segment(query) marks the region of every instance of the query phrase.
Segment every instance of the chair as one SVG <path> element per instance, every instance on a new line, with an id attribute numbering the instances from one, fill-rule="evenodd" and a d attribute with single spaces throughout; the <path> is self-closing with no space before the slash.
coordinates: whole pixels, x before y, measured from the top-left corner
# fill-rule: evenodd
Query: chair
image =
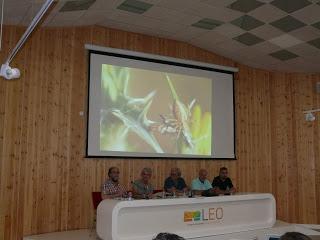
<path id="1" fill-rule="evenodd" d="M 161 189 L 155 189 L 154 191 L 153 189 L 153 194 L 160 193 L 158 192 L 163 192 L 165 190 Z"/>
<path id="2" fill-rule="evenodd" d="M 96 211 L 99 204 L 102 200 L 103 200 L 101 196 L 101 192 L 93 192 L 91 193 L 92 199 L 92 201 L 94 209 L 94 216 L 92 224 L 90 233 L 90 237 L 95 236 L 96 234 L 95 230 L 96 226 Z"/>
<path id="3" fill-rule="evenodd" d="M 92 192 L 92 200 L 94 209 L 97 210 L 97 208 L 100 202 L 103 200 L 101 196 L 101 192 Z"/>

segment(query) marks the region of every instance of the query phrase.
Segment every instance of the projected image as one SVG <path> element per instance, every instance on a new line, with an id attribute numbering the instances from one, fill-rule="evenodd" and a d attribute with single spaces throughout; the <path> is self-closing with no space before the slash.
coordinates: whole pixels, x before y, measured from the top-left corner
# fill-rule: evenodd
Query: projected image
<path id="1" fill-rule="evenodd" d="M 155 153 L 205 155 L 210 156 L 212 151 L 211 146 L 212 136 L 212 116 L 211 112 L 212 92 L 212 80 L 207 78 L 198 77 L 187 75 L 170 73 L 102 64 L 101 77 L 100 122 L 100 151 L 109 151 Z"/>

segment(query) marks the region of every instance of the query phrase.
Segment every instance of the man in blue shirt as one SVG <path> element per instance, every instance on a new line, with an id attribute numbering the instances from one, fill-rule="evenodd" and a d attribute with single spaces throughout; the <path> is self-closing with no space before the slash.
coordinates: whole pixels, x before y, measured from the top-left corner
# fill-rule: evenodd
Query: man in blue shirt
<path id="1" fill-rule="evenodd" d="M 192 183 L 192 188 L 193 192 L 197 195 L 201 195 L 204 191 L 211 189 L 212 189 L 212 185 L 211 184 L 207 179 L 207 174 L 208 174 L 206 170 L 204 169 L 200 169 L 199 172 L 199 177 L 193 180 Z"/>
<path id="2" fill-rule="evenodd" d="M 165 181 L 164 186 L 164 190 L 169 193 L 184 192 L 188 190 L 188 188 L 186 184 L 184 179 L 181 176 L 181 172 L 179 168 L 172 168 L 171 171 L 170 175 Z"/>

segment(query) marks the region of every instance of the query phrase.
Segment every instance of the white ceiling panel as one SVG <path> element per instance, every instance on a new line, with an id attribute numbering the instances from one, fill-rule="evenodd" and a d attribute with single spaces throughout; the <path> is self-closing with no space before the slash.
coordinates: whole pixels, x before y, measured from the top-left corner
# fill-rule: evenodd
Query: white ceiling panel
<path id="1" fill-rule="evenodd" d="M 320 62 L 320 9 L 319 0 L 310 0 L 313 4 L 297 10 L 289 14 L 270 4 L 273 0 L 258 0 L 265 4 L 246 13 L 227 8 L 237 0 L 137 0 L 153 5 L 143 13 L 139 14 L 117 9 L 125 0 L 96 0 L 92 5 L 88 4 L 88 10 L 60 12 L 60 10 L 68 0 L 59 0 L 41 24 L 46 27 L 55 26 L 76 26 L 97 25 L 154 36 L 182 41 L 249 65 L 271 70 L 307 72 L 320 72 L 317 62 Z M 28 25 L 46 0 L 5 0 L 4 19 L 5 24 L 16 25 Z M 301 22 L 301 26 L 294 30 L 291 29 L 294 20 L 280 22 L 277 28 L 271 25 L 272 22 L 280 20 L 288 15 Z M 286 50 L 298 57 L 288 60 L 278 60 L 276 55 L 269 55 L 282 50 Z M 255 27 L 258 22 L 251 18 L 242 16 L 248 15 L 262 22 L 263 26 Z M 241 35 L 240 41 L 247 41 L 249 46 L 233 40 Z M 199 27 L 191 26 L 203 19 Z M 232 21 L 241 17 L 237 22 L 237 26 L 233 25 Z M 312 39 L 314 45 L 309 44 Z M 216 24 L 215 20 L 222 22 Z M 252 45 L 255 41 L 260 43 Z"/>

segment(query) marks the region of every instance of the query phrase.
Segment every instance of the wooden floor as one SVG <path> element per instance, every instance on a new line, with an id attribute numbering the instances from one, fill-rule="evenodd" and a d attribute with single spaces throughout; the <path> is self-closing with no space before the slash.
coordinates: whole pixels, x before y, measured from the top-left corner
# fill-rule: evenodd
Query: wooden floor
<path id="1" fill-rule="evenodd" d="M 50 233 L 38 235 L 28 236 L 24 237 L 23 240 L 96 240 L 101 239 L 97 237 L 95 230 L 83 229 L 82 230 L 78 230 L 61 232 Z"/>

